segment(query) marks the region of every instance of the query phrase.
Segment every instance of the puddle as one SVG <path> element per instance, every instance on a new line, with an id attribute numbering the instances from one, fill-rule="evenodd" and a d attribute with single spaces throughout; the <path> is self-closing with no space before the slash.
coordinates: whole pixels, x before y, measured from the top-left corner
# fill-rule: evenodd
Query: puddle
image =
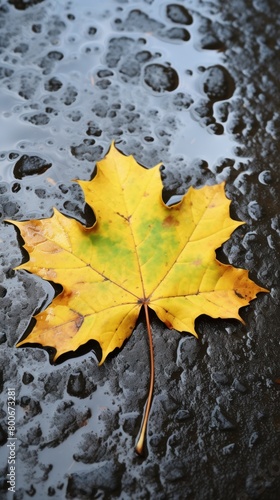
<path id="1" fill-rule="evenodd" d="M 214 50 L 197 49 L 200 38 L 201 12 L 190 9 L 191 17 L 187 24 L 191 37 L 188 41 L 160 38 L 160 33 L 171 26 L 178 27 L 178 21 L 172 19 L 171 7 L 176 13 L 174 19 L 180 15 L 178 5 L 166 2 L 160 9 L 161 21 L 154 19 L 159 15 L 157 6 L 145 6 L 146 12 L 110 0 L 105 5 L 97 4 L 92 12 L 91 2 L 83 2 L 82 7 L 69 3 L 66 9 L 55 3 L 45 2 L 33 9 L 37 28 L 34 35 L 34 20 L 25 18 L 33 33 L 26 45 L 26 52 L 17 57 L 15 66 L 7 55 L 5 61 L 5 68 L 15 68 L 12 78 L 3 78 L 1 128 L 4 134 L 1 140 L 4 148 L 22 148 L 28 153 L 33 148 L 48 149 L 52 156 L 60 146 L 64 151 L 64 161 L 73 165 L 73 170 L 78 168 L 80 176 L 88 175 L 90 168 L 87 160 L 95 160 L 92 144 L 87 144 L 84 155 L 77 157 L 87 163 L 87 168 L 78 164 L 70 153 L 78 136 L 85 137 L 88 122 L 95 116 L 102 130 L 102 136 L 94 142 L 106 150 L 111 140 L 119 137 L 134 150 L 133 142 L 128 137 L 150 136 L 154 154 L 164 162 L 172 163 L 172 155 L 183 154 L 190 158 L 210 158 L 211 163 L 223 156 L 233 155 L 232 138 L 227 132 L 216 140 L 217 144 L 212 148 L 212 134 L 192 117 L 192 110 L 182 111 L 182 120 L 178 121 L 178 106 L 173 105 L 175 86 L 177 92 L 189 94 L 195 105 L 198 101 L 207 97 L 203 91 L 202 69 L 223 64 L 223 55 Z M 176 126 L 182 131 L 182 121 L 186 127 L 186 136 L 191 132 L 191 138 L 185 145 L 183 139 L 178 140 L 171 130 L 166 132 L 172 137 L 166 151 L 166 141 L 156 135 L 154 128 L 164 120 L 164 110 L 173 115 Z M 155 74 L 156 68 L 163 68 L 165 77 L 158 88 L 144 84 Z M 7 15 L 15 26 L 21 22 L 22 11 L 10 11 Z M 111 78 L 98 78 L 107 62 L 113 70 Z M 152 166 L 146 152 L 141 151 L 141 160 L 148 166 Z M 18 40 L 16 34 L 11 39 L 10 50 L 17 46 Z M 37 44 L 42 45 L 41 54 L 35 53 L 34 49 Z M 167 82 L 173 79 L 172 71 L 178 80 L 175 85 Z M 137 67 L 132 71 L 131 66 L 137 57 Z M 134 107 L 134 113 L 126 112 L 130 105 Z M 45 9 L 50 9 L 53 14 L 45 16 Z M 131 19 L 126 25 L 117 21 Z M 157 116 L 151 116 L 153 110 L 157 110 Z M 54 80 L 60 85 L 49 85 Z M 114 111 L 117 102 L 119 111 Z M 78 116 L 79 127 L 75 122 Z M 136 1 L 135 6 L 142 7 Z M 118 55 L 114 52 L 118 46 Z M 28 69 L 26 78 L 26 64 Z M 44 27 L 42 21 L 44 15 Z"/>

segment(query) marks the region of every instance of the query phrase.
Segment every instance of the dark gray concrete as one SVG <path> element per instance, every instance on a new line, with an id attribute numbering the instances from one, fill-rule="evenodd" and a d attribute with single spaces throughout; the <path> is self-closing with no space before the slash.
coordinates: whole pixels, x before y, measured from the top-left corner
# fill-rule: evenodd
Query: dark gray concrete
<path id="1" fill-rule="evenodd" d="M 92 221 L 92 214 L 86 209 L 80 188 L 71 181 L 76 178 L 89 179 L 113 139 L 124 154 L 132 154 L 146 168 L 163 161 L 164 199 L 183 194 L 191 184 L 196 187 L 225 180 L 228 195 L 232 200 L 232 217 L 246 221 L 217 254 L 222 261 L 250 270 L 250 277 L 269 290 L 241 312 L 246 326 L 234 320 L 197 319 L 199 340 L 167 329 L 152 315 L 156 370 L 156 386 L 148 430 L 146 459 L 141 459 L 133 452 L 149 382 L 147 337 L 143 317 L 123 349 L 99 368 L 93 350 L 55 366 L 49 363 L 49 353 L 39 348 L 15 349 L 15 343 L 22 337 L 38 307 L 43 307 L 53 298 L 52 286 L 25 272 L 12 270 L 22 262 L 22 248 L 12 224 L 0 223 L 1 426 L 0 498 L 13 498 L 6 490 L 7 458 L 7 387 L 16 388 L 17 470 L 16 500 L 32 498 L 79 499 L 94 498 L 220 500 L 278 500 L 280 483 L 279 324 L 279 127 L 280 123 L 279 60 L 280 5 L 276 0 L 234 0 L 230 2 L 195 0 L 160 1 L 154 0 L 114 0 L 73 2 L 1 0 L 0 5 L 0 131 L 0 220 L 19 220 L 51 216 L 52 206 L 84 223 Z"/>

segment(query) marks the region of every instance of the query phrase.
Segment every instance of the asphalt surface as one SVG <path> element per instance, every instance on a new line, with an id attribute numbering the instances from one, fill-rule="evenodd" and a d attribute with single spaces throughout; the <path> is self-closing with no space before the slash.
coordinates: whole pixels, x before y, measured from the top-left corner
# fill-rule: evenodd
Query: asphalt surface
<path id="1" fill-rule="evenodd" d="M 101 2 L 57 2 L 53 0 L 1 0 L 0 5 L 0 218 L 0 326 L 1 356 L 0 499 L 54 498 L 59 499 L 111 499 L 278 500 L 280 483 L 279 324 L 279 129 L 280 125 L 279 44 L 280 5 L 276 0 L 234 0 L 226 5 L 221 1 L 187 0 L 174 2 L 151 0 L 105 0 Z M 134 333 L 122 349 L 98 368 L 96 345 L 85 346 L 77 357 L 69 357 L 56 365 L 50 364 L 52 352 L 35 347 L 16 349 L 15 344 L 32 325 L 32 316 L 53 299 L 53 287 L 35 276 L 14 269 L 25 257 L 22 242 L 10 221 L 51 216 L 53 207 L 87 225 L 94 220 L 74 179 L 90 179 L 97 161 L 105 155 L 113 139 L 124 154 L 131 154 L 146 168 L 163 161 L 164 200 L 177 199 L 189 188 L 225 181 L 233 217 L 246 222 L 218 252 L 218 259 L 249 270 L 251 279 L 270 290 L 241 311 L 245 326 L 234 320 L 213 320 L 202 315 L 196 323 L 200 339 L 169 330 L 151 315 L 155 352 L 156 384 L 147 437 L 146 456 L 140 459 L 134 450 L 149 382 L 149 356 L 144 317 L 140 317 Z M 7 491 L 13 440 L 8 438 L 7 391 L 15 401 L 16 452 L 16 492 Z"/>

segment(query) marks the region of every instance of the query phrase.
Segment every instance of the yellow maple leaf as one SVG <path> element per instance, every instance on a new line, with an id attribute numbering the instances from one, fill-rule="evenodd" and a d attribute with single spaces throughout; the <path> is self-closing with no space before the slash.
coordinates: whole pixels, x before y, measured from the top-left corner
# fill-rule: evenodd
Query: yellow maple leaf
<path id="1" fill-rule="evenodd" d="M 13 223 L 20 229 L 30 260 L 17 268 L 27 270 L 44 278 L 63 285 L 63 290 L 46 310 L 36 316 L 37 323 L 33 331 L 17 345 L 35 343 L 55 348 L 56 352 L 54 359 L 69 351 L 75 351 L 78 347 L 92 339 L 98 342 L 102 350 L 102 364 L 110 352 L 120 347 L 131 334 L 143 305 L 145 309 L 149 333 L 148 307 L 153 309 L 161 320 L 170 328 L 191 333 L 196 336 L 194 321 L 201 313 L 216 318 L 236 318 L 240 320 L 239 309 L 255 298 L 257 293 L 265 290 L 248 278 L 248 271 L 220 263 L 216 258 L 215 250 L 227 240 L 235 229 L 243 223 L 231 219 L 229 212 L 230 201 L 225 197 L 224 183 L 199 189 L 190 188 L 180 203 L 168 208 L 163 202 L 160 164 L 150 169 L 143 168 L 131 157 L 124 156 L 112 145 L 106 157 L 98 163 L 96 176 L 90 181 L 78 181 L 84 192 L 86 201 L 94 210 L 97 221 L 93 227 L 87 228 L 75 220 L 66 217 L 55 210 L 52 218 Z"/>

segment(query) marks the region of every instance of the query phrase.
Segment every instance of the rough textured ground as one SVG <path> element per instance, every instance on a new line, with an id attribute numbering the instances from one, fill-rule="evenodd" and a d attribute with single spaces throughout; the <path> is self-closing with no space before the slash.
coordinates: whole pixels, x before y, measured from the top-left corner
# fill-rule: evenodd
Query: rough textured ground
<path id="1" fill-rule="evenodd" d="M 195 0 L 160 1 L 154 0 L 105 0 L 101 2 L 58 2 L 54 0 L 1 0 L 0 5 L 0 130 L 0 220 L 50 216 L 53 206 L 85 223 L 87 214 L 80 189 L 71 180 L 75 178 L 89 179 L 96 161 L 104 156 L 113 138 L 122 152 L 132 155 L 147 168 L 161 161 L 164 165 L 165 199 L 183 193 L 189 187 L 227 180 L 227 192 L 232 201 L 232 215 L 245 221 L 218 255 L 223 261 L 249 269 L 252 279 L 271 290 L 241 312 L 246 324 L 199 317 L 200 340 L 168 330 L 152 316 L 156 361 L 156 386 L 148 431 L 146 459 L 138 458 L 134 450 L 149 379 L 147 338 L 142 318 L 123 350 L 99 368 L 93 350 L 55 366 L 50 365 L 48 352 L 38 348 L 15 349 L 15 342 L 21 338 L 36 310 L 52 298 L 52 287 L 27 273 L 12 270 L 22 260 L 22 251 L 13 226 L 2 221 L 0 228 L 1 422 L 0 497 L 4 499 L 52 498 L 85 499 L 97 498 L 218 500 L 278 499 L 280 483 L 279 324 L 279 216 L 278 212 L 280 99 L 279 84 L 279 44 L 280 4 L 275 0 L 234 0 L 230 2 Z M 7 387 L 16 388 L 17 478 L 16 494 L 7 493 Z"/>

